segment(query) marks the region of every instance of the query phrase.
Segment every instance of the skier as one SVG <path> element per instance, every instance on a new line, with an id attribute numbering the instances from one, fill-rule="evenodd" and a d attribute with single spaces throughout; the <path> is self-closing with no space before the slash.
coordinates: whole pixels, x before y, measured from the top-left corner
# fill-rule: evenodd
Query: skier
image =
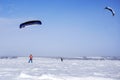
<path id="1" fill-rule="evenodd" d="M 61 62 L 63 62 L 63 58 L 61 56 L 60 60 L 61 58 Z"/>
<path id="2" fill-rule="evenodd" d="M 30 63 L 32 63 L 33 56 L 31 55 L 33 54 L 30 54 L 28 63 L 32 62 Z"/>

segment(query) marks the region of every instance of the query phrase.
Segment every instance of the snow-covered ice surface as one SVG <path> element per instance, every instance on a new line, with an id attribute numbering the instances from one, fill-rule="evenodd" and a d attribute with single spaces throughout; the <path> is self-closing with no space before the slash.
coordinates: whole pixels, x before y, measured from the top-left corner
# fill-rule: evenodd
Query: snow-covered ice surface
<path id="1" fill-rule="evenodd" d="M 28 63 L 28 58 L 26 57 L 18 57 L 20 58 L 12 59 L 0 59 L 0 80 L 120 80 L 120 60 L 65 60 L 62 62 L 61 63 L 60 59 L 48 58 L 40 58 L 34 57 L 33 62 L 34 63 Z"/>

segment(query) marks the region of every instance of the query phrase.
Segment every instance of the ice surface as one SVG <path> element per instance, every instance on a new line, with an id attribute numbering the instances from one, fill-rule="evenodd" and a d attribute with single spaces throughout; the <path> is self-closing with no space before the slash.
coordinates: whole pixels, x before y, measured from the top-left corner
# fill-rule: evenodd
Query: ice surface
<path id="1" fill-rule="evenodd" d="M 34 57 L 33 62 L 34 63 L 28 63 L 28 58 L 26 57 L 19 57 L 15 59 L 0 59 L 0 80 L 120 80 L 120 61 L 118 60 L 67 60 L 67 59 L 62 62 L 61 63 L 60 59 L 50 58 L 44 58 Z"/>

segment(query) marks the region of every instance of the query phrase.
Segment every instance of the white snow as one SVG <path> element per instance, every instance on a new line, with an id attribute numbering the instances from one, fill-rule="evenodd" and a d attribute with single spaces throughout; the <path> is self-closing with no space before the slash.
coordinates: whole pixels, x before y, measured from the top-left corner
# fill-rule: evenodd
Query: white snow
<path id="1" fill-rule="evenodd" d="M 28 58 L 26 57 L 18 57 L 20 58 L 12 59 L 0 59 L 0 80 L 120 80 L 120 61 L 118 60 L 65 60 L 62 62 L 61 63 L 60 59 L 50 58 L 44 58 L 34 57 L 33 62 L 34 63 L 28 63 Z"/>

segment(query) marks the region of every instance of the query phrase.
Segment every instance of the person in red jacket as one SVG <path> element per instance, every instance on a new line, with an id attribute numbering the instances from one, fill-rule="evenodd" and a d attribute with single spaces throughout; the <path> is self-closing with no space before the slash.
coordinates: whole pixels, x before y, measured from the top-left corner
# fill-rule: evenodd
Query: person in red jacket
<path id="1" fill-rule="evenodd" d="M 30 63 L 32 63 L 33 58 L 32 54 L 30 54 L 28 63 L 32 62 Z"/>

